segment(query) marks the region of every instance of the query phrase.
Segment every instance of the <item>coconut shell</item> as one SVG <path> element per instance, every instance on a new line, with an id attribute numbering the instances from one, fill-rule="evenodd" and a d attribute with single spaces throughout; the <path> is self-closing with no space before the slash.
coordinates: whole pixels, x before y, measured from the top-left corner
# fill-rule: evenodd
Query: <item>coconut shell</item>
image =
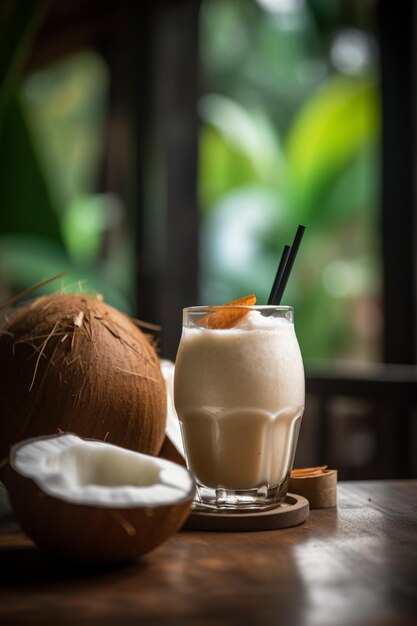
<path id="1" fill-rule="evenodd" d="M 160 457 L 165 459 L 176 463 L 185 467 L 186 466 L 186 462 L 184 458 L 180 453 L 176 447 L 172 442 L 168 436 L 166 435 L 161 449 L 159 455 Z"/>
<path id="2" fill-rule="evenodd" d="M 164 441 L 166 418 L 166 390 L 156 351 L 146 335 L 123 313 L 89 295 L 58 294 L 39 298 L 17 310 L 0 332 L 0 460 L 7 457 L 11 445 L 24 439 L 66 431 L 71 431 L 82 437 L 104 440 L 126 448 L 157 456 Z"/>
<path id="3" fill-rule="evenodd" d="M 165 541 L 182 527 L 191 510 L 194 488 L 190 489 L 186 496 L 177 502 L 170 504 L 125 507 L 121 508 L 75 504 L 46 494 L 31 478 L 23 477 L 16 469 L 13 462 L 14 451 L 27 442 L 22 442 L 13 448 L 4 475 L 9 498 L 14 512 L 25 533 L 32 539 L 39 548 L 55 556 L 74 561 L 89 563 L 107 563 L 129 561 L 149 552 Z"/>

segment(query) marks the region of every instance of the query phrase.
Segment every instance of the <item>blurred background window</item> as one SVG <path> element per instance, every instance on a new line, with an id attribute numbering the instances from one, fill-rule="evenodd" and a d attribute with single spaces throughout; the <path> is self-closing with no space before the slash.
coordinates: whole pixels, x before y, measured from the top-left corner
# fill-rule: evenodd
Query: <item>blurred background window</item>
<path id="1" fill-rule="evenodd" d="M 345 359 L 362 362 L 378 361 L 382 358 L 381 257 L 379 222 L 379 173 L 380 123 L 378 47 L 375 35 L 375 6 L 367 2 L 340 2 L 317 0 L 203 0 L 200 19 L 200 35 L 203 94 L 198 106 L 201 115 L 199 185 L 202 226 L 201 300 L 205 303 L 220 303 L 254 291 L 261 303 L 266 303 L 283 245 L 291 242 L 298 223 L 307 225 L 307 233 L 283 302 L 295 306 L 298 336 L 307 362 L 323 359 Z"/>
<path id="2" fill-rule="evenodd" d="M 9 98 L 0 120 L 0 193 L 2 209 L 0 215 L 0 292 L 5 300 L 10 291 L 17 292 L 47 277 L 63 272 L 68 273 L 60 282 L 47 285 L 41 291 L 50 292 L 62 288 L 67 292 L 85 290 L 100 292 L 107 301 L 129 313 L 134 313 L 134 253 L 127 208 L 117 190 L 106 190 L 105 172 L 108 147 L 110 74 L 106 61 L 97 49 L 80 48 L 51 60 L 27 72 Z M 25 19 L 30 22 L 45 2 L 31 2 L 16 8 L 16 3 L 8 3 L 9 8 L 15 6 L 9 27 L 11 31 L 14 22 L 22 21 L 20 33 L 18 22 L 12 39 L 2 49 L 4 59 L 22 46 L 25 55 Z M 116 155 L 122 161 L 125 155 Z M 53 48 L 49 41 L 45 47 Z"/>
<path id="3" fill-rule="evenodd" d="M 266 303 L 283 245 L 291 242 L 299 222 L 308 227 L 283 302 L 295 306 L 297 332 L 306 365 L 307 400 L 297 461 L 300 465 L 335 464 L 342 478 L 407 477 L 417 471 L 414 449 L 417 438 L 416 235 L 416 31 L 417 4 L 410 0 L 397 4 L 378 0 L 120 0 L 116 3 L 64 0 L 4 1 L 0 9 L 0 302 L 41 280 L 66 270 L 66 278 L 43 287 L 42 292 L 94 290 L 125 312 L 161 325 L 160 354 L 174 360 L 181 329 L 181 308 L 187 305 L 221 303 L 255 291 L 259 302 Z"/>

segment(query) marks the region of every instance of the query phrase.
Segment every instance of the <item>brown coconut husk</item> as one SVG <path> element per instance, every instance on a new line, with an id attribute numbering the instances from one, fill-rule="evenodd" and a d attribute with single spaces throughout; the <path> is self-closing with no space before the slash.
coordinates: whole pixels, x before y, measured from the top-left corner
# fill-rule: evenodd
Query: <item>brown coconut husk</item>
<path id="1" fill-rule="evenodd" d="M 11 445 L 26 438 L 70 431 L 84 437 L 106 440 L 117 445 L 151 455 L 157 455 L 164 441 L 166 418 L 166 390 L 157 355 L 152 343 L 130 318 L 97 298 L 82 294 L 56 294 L 38 298 L 16 310 L 0 333 L 0 460 L 7 457 Z"/>

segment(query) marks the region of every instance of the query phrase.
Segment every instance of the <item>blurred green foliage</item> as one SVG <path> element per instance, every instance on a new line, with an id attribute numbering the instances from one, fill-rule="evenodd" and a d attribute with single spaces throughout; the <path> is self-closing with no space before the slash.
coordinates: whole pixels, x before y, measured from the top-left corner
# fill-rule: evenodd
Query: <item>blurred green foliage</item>
<path id="1" fill-rule="evenodd" d="M 24 116 L 19 98 L 13 95 L 5 111 L 0 143 L 0 194 L 2 206 L 0 225 L 0 236 L 23 233 L 45 238 L 54 242 L 63 244 L 58 217 L 52 205 L 50 196 Z"/>
<path id="2" fill-rule="evenodd" d="M 110 255 L 103 255 L 104 238 L 111 227 L 118 226 L 123 212 L 119 198 L 96 192 L 103 152 L 104 120 L 107 98 L 108 75 L 106 65 L 96 53 L 85 51 L 61 60 L 26 77 L 22 76 L 22 67 L 29 54 L 34 36 L 50 3 L 43 0 L 30 0 L 24 3 L 9 2 L 3 17 L 2 29 L 7 35 L 0 43 L 0 283 L 6 298 L 8 293 L 22 290 L 39 281 L 63 271 L 67 273 L 65 280 L 45 285 L 40 291 L 49 292 L 63 288 L 67 291 L 86 290 L 103 294 L 106 300 L 130 313 L 133 307 L 131 276 L 132 255 L 128 243 L 120 238 L 112 248 Z"/>
<path id="3" fill-rule="evenodd" d="M 379 86 L 371 4 L 357 13 L 357 4 L 334 0 L 202 0 L 200 31 L 203 95 L 198 106 L 201 120 L 199 182 L 202 228 L 201 300 L 216 304 L 255 291 L 260 302 L 266 302 L 283 245 L 291 242 L 297 223 L 305 223 L 308 229 L 283 301 L 296 307 L 297 331 L 305 359 L 352 358 L 366 361 L 379 359 L 381 316 L 379 304 L 380 262 L 378 223 Z M 130 240 L 120 235 L 124 210 L 118 197 L 97 193 L 102 155 L 108 84 L 107 68 L 97 53 L 83 51 L 23 78 L 21 72 L 35 34 L 49 3 L 41 0 L 10 4 L 0 43 L 0 289 L 16 291 L 56 273 L 66 270 L 68 290 L 79 290 L 79 280 L 87 279 L 87 288 L 104 294 L 106 300 L 125 310 L 132 311 L 133 254 Z M 116 233 L 109 253 L 109 233 Z M 54 283 L 45 286 L 44 291 L 56 290 Z"/>
<path id="4" fill-rule="evenodd" d="M 367 361 L 379 358 L 380 313 L 379 308 L 380 276 L 378 224 L 378 147 L 380 126 L 378 74 L 371 31 L 358 28 L 356 15 L 347 16 L 340 2 L 276 2 L 274 10 L 266 11 L 262 1 L 206 0 L 203 5 L 201 26 L 206 87 L 200 106 L 202 125 L 200 140 L 200 197 L 202 208 L 202 301 L 216 304 L 255 291 L 261 304 L 267 300 L 283 245 L 291 242 L 298 222 L 307 225 L 306 235 L 283 301 L 296 307 L 297 333 L 306 359 L 348 358 Z"/>

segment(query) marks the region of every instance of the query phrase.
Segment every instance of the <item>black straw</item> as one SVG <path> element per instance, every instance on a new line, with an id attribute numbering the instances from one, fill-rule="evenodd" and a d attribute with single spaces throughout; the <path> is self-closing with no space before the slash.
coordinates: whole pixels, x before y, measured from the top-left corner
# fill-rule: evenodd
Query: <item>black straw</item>
<path id="1" fill-rule="evenodd" d="M 282 253 L 278 267 L 273 285 L 267 302 L 268 305 L 273 305 L 276 301 L 276 297 L 279 286 L 282 279 L 283 274 L 291 249 L 289 245 L 285 245 Z"/>
<path id="2" fill-rule="evenodd" d="M 289 278 L 303 235 L 305 230 L 305 226 L 299 225 L 292 245 L 278 286 L 272 304 L 279 305 L 280 303 Z"/>

